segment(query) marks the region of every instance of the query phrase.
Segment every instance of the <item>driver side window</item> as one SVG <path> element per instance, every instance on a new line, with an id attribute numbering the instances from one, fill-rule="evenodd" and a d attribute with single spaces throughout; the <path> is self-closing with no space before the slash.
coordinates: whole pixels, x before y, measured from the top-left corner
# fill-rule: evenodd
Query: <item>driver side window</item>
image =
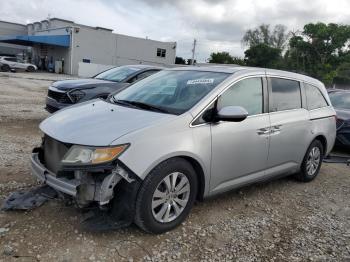
<path id="1" fill-rule="evenodd" d="M 224 107 L 229 106 L 240 106 L 244 108 L 248 111 L 249 115 L 254 115 L 263 113 L 263 89 L 262 78 L 255 77 L 257 78 L 250 78 L 242 80 L 236 83 L 228 89 L 218 98 L 217 105 L 217 109 L 218 111 Z"/>
<path id="2" fill-rule="evenodd" d="M 157 72 L 159 72 L 159 70 L 149 70 L 144 72 L 143 72 L 135 76 L 128 81 L 128 83 L 132 83 L 138 81 L 147 77 Z"/>

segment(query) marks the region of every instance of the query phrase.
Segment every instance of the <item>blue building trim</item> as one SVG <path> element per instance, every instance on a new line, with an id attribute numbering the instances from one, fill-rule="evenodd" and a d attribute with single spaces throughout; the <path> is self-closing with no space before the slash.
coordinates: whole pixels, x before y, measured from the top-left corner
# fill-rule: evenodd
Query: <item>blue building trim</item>
<path id="1" fill-rule="evenodd" d="M 57 46 L 65 47 L 69 47 L 70 45 L 70 35 L 29 35 L 31 36 L 25 35 L 10 35 L 6 36 L 0 36 L 0 42 L 9 43 L 20 45 L 31 46 L 35 44 L 43 44 Z"/>

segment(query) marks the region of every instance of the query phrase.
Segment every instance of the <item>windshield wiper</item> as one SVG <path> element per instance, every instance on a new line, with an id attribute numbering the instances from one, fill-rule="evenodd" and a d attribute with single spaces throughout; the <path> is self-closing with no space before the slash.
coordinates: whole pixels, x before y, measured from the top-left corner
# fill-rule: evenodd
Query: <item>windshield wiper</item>
<path id="1" fill-rule="evenodd" d="M 138 108 L 137 106 L 133 105 L 126 100 L 119 100 L 117 99 L 113 96 L 112 95 L 111 99 L 113 103 L 129 107 Z"/>
<path id="2" fill-rule="evenodd" d="M 130 105 L 136 108 L 146 109 L 147 110 L 159 112 L 164 113 L 171 114 L 169 111 L 163 108 L 158 107 L 153 105 L 141 102 L 136 101 L 122 100 L 118 100 L 113 97 L 113 102 L 114 102 L 118 104 L 127 105 L 131 106 Z"/>

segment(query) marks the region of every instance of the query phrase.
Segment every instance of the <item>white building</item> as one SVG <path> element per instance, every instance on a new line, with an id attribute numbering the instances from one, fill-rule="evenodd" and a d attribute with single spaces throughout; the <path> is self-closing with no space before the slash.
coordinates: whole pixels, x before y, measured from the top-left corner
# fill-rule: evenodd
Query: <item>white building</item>
<path id="1" fill-rule="evenodd" d="M 3 21 L 0 21 L 0 38 L 2 34 L 3 35 L 20 35 L 27 34 L 27 26 L 21 24 Z M 3 55 L 3 56 L 12 55 L 17 55 L 21 53 L 28 51 L 28 47 L 20 45 L 9 44 L 0 42 L 0 56 Z"/>
<path id="2" fill-rule="evenodd" d="M 76 75 L 78 72 L 78 67 L 80 62 L 109 65 L 146 64 L 165 66 L 174 64 L 176 55 L 176 42 L 164 42 L 118 34 L 113 33 L 112 29 L 88 26 L 74 23 L 75 22 L 56 18 L 26 25 L 26 34 L 15 31 L 12 33 L 7 30 L 5 35 L 1 29 L 1 23 L 7 23 L 0 21 L 0 43 L 9 43 L 19 45 L 32 46 L 32 62 L 38 65 L 42 68 L 47 68 L 49 63 L 58 65 L 62 62 L 54 63 L 62 60 L 64 73 Z"/>

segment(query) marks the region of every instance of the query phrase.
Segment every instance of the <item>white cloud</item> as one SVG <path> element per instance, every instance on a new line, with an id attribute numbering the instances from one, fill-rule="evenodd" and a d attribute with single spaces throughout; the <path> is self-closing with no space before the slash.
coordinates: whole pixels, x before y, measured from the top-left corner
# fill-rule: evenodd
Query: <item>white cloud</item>
<path id="1" fill-rule="evenodd" d="M 168 0 L 121 0 L 117 1 L 109 0 L 13 0 L 9 1 L 2 1 L 0 11 L 1 20 L 5 20 L 22 23 L 26 23 L 45 19 L 49 13 L 53 17 L 57 17 L 75 21 L 77 23 L 110 28 L 119 33 L 168 41 L 178 41 L 177 52 L 179 56 L 190 57 L 193 38 L 197 39 L 198 43 L 197 52 L 197 60 L 204 61 L 212 51 L 228 51 L 234 55 L 243 56 L 243 50 L 240 43 L 244 31 L 262 23 L 273 24 L 284 24 L 291 30 L 302 29 L 303 25 L 309 22 L 327 22 L 350 23 L 350 2 L 346 0 L 315 0 L 311 1 L 301 0 Z"/>

